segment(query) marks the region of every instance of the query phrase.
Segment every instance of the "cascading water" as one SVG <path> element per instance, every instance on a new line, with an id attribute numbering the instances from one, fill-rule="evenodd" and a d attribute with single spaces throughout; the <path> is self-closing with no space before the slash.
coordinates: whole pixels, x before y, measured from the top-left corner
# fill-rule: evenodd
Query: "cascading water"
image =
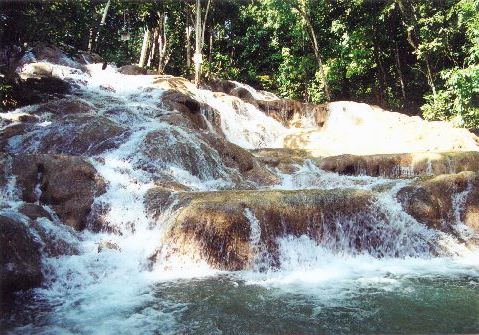
<path id="1" fill-rule="evenodd" d="M 243 214 L 249 224 L 249 244 L 253 255 L 251 269 L 235 272 L 214 270 L 195 255 L 172 255 L 167 233 L 182 205 L 177 200 L 154 219 L 147 211 L 144 200 L 148 191 L 162 182 L 176 183 L 191 191 L 215 192 L 236 187 L 239 172 L 223 163 L 219 154 L 200 134 L 161 118 L 172 113 L 161 105 L 163 90 L 155 86 L 154 76 L 124 76 L 110 66 L 102 72 L 99 64 L 88 65 L 89 74 L 71 66 L 52 65 L 55 75 L 77 84 L 74 94 L 92 108 L 90 114 L 103 118 L 121 128 L 121 133 L 107 150 L 75 152 L 74 142 L 48 149 L 56 152 L 85 155 L 107 184 L 106 192 L 95 199 L 94 212 L 101 213 L 107 229 L 97 234 L 90 231 L 76 232 L 61 224 L 50 208 L 43 205 L 52 215 L 51 219 L 40 219 L 41 229 L 35 231 L 38 240 L 42 240 L 41 231 L 72 247 L 72 253 L 60 256 L 43 255 L 46 283 L 23 302 L 27 307 L 15 306 L 2 321 L 11 333 L 63 334 L 67 333 L 90 334 L 223 333 L 328 332 L 339 333 L 413 331 L 417 332 L 478 331 L 479 325 L 477 314 L 479 291 L 478 252 L 451 235 L 423 226 L 403 210 L 396 197 L 397 191 L 411 183 L 412 179 L 397 180 L 362 176 L 343 176 L 321 170 L 309 160 L 291 172 L 271 171 L 279 177 L 280 183 L 258 186 L 262 190 L 342 190 L 359 189 L 373 192 L 376 196 L 368 211 L 345 217 L 339 213 L 318 240 L 306 235 L 284 235 L 277 239 L 278 264 L 273 264 L 263 240 L 265 232 L 253 208 L 245 208 Z M 293 132 L 252 105 L 235 98 L 217 96 L 206 90 L 197 90 L 196 98 L 217 110 L 221 117 L 221 128 L 227 140 L 248 149 L 282 147 L 284 139 Z M 72 131 L 68 122 L 49 113 L 39 113 L 40 121 L 31 133 L 10 138 L 9 153 L 40 152 L 44 140 L 55 131 Z M 11 215 L 21 203 L 15 188 L 15 177 L 10 177 L 1 199 L 11 205 L 0 210 L 0 214 Z M 461 209 L 470 188 L 454 198 L 456 228 L 470 235 L 461 221 Z M 449 301 L 456 314 L 449 323 L 443 320 L 444 304 Z M 437 313 L 437 318 L 426 320 L 416 306 L 423 304 L 430 306 L 429 314 Z M 37 107 L 31 106 L 6 114 L 3 118 L 22 113 L 34 113 Z M 36 200 L 41 199 L 40 174 L 36 189 Z M 153 265 L 151 256 L 156 254 L 160 254 Z"/>

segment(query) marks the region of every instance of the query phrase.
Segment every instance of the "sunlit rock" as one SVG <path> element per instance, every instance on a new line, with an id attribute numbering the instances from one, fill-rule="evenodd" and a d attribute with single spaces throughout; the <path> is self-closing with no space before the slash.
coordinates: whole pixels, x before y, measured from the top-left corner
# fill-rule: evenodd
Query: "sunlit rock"
<path id="1" fill-rule="evenodd" d="M 120 247 L 115 243 L 110 241 L 103 240 L 99 242 L 97 247 L 98 253 L 108 250 L 110 250 L 121 251 Z"/>
<path id="2" fill-rule="evenodd" d="M 368 212 L 375 199 L 372 192 L 355 190 L 247 191 L 229 191 L 202 193 L 180 193 L 173 195 L 160 190 L 150 194 L 150 202 L 147 208 L 150 213 L 155 213 L 159 207 L 164 208 L 176 197 L 175 208 L 179 208 L 168 234 L 168 240 L 171 248 L 168 252 L 191 255 L 204 259 L 212 266 L 219 269 L 236 270 L 255 267 L 255 259 L 263 258 L 273 266 L 279 264 L 277 249 L 277 238 L 289 235 L 297 236 L 306 235 L 321 243 L 331 243 L 340 234 L 345 233 L 345 243 L 353 250 L 364 250 L 373 249 L 381 243 L 371 226 L 374 215 Z M 340 226 L 346 232 L 338 232 L 340 219 L 349 220 L 349 226 Z M 258 238 L 252 240 L 252 234 L 259 234 Z M 262 255 L 257 255 L 256 249 L 261 249 Z"/>
<path id="3" fill-rule="evenodd" d="M 415 183 L 400 190 L 397 196 L 403 205 L 404 209 L 416 219 L 423 224 L 456 236 L 462 239 L 479 241 L 479 174 L 472 172 L 462 172 L 458 174 L 441 175 L 430 179 L 420 180 Z"/>
<path id="4" fill-rule="evenodd" d="M 326 156 L 346 154 L 363 155 L 394 153 L 438 152 L 461 151 L 478 151 L 479 138 L 467 130 L 453 127 L 451 123 L 445 122 L 427 122 L 418 117 L 412 117 L 402 114 L 383 110 L 377 107 L 360 103 L 341 101 L 328 104 L 328 111 L 326 119 L 322 128 L 300 128 L 285 137 L 284 146 L 289 148 L 315 150 L 322 156 Z"/>
<path id="5" fill-rule="evenodd" d="M 479 171 L 479 151 L 471 151 L 469 152 L 424 153 L 389 154 L 356 156 L 358 155 L 349 155 L 333 156 L 320 159 L 317 163 L 318 167 L 325 170 L 348 175 L 365 175 L 377 177 L 408 177 L 422 175 L 435 175 L 456 173 L 464 171 Z"/>

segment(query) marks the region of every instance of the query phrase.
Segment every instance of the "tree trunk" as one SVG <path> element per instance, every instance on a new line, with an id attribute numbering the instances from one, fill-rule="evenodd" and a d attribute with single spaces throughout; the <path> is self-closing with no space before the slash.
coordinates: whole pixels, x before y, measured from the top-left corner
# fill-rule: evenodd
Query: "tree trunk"
<path id="1" fill-rule="evenodd" d="M 309 30 L 310 37 L 312 41 L 315 57 L 317 62 L 320 73 L 321 79 L 324 85 L 324 90 L 327 102 L 331 100 L 331 97 L 328 83 L 326 75 L 324 71 L 322 59 L 319 49 L 317 38 L 312 22 L 307 12 L 297 4 L 294 2 L 293 7 L 298 11 L 305 21 L 306 25 L 308 26 Z"/>
<path id="2" fill-rule="evenodd" d="M 432 91 L 433 95 L 433 100 L 436 101 L 436 90 L 434 82 L 434 77 L 433 72 L 430 65 L 428 54 L 425 52 L 422 53 L 422 57 L 419 51 L 419 47 L 420 41 L 419 36 L 416 31 L 417 31 L 417 21 L 415 15 L 415 11 L 413 7 L 405 6 L 410 4 L 413 5 L 410 1 L 396 0 L 404 23 L 406 27 L 407 40 L 413 49 L 416 55 L 416 59 L 419 61 L 423 60 L 426 68 L 425 75 L 428 83 Z"/>
<path id="3" fill-rule="evenodd" d="M 89 36 L 87 49 L 88 51 L 92 51 L 94 46 L 94 43 L 95 33 L 93 28 L 90 28 L 89 32 Z"/>
<path id="4" fill-rule="evenodd" d="M 202 47 L 201 38 L 201 5 L 200 0 L 196 0 L 196 14 L 195 37 L 195 83 L 196 87 L 199 87 L 200 82 L 201 70 L 201 45 Z"/>
<path id="5" fill-rule="evenodd" d="M 405 105 L 407 101 L 404 78 L 402 72 L 401 68 L 401 64 L 399 55 L 399 51 L 398 46 L 396 41 L 395 47 L 396 65 L 398 72 L 400 81 L 401 89 L 403 100 L 403 105 Z"/>
<path id="6" fill-rule="evenodd" d="M 158 38 L 158 28 L 154 28 L 151 43 L 151 48 L 149 56 L 147 63 L 147 66 L 150 67 L 154 58 L 156 54 L 156 50 Z"/>
<path id="7" fill-rule="evenodd" d="M 187 75 L 191 74 L 190 73 L 191 65 L 191 36 L 192 30 L 190 26 L 189 12 L 188 14 L 187 12 L 186 31 L 186 59 Z"/>
<path id="8" fill-rule="evenodd" d="M 201 0 L 196 0 L 196 14 L 195 37 L 196 41 L 195 46 L 195 86 L 199 87 L 201 75 L 202 54 L 202 50 L 204 43 L 204 31 L 206 28 L 206 23 L 210 5 L 211 1 L 212 0 L 208 0 L 204 18 L 202 26 L 201 9 Z"/>
<path id="9" fill-rule="evenodd" d="M 166 23 L 167 18 L 165 14 L 160 14 L 159 12 L 159 16 L 158 47 L 159 56 L 158 63 L 158 73 L 163 74 L 165 68 L 169 60 L 169 56 L 167 55 L 168 45 Z"/>
<path id="10" fill-rule="evenodd" d="M 151 34 L 149 29 L 147 28 L 149 27 L 145 27 L 144 37 L 143 40 L 139 64 L 140 67 L 144 67 L 146 63 L 149 46 L 150 36 Z"/>
<path id="11" fill-rule="evenodd" d="M 213 38 L 214 30 L 210 28 L 209 31 L 209 44 L 208 61 L 208 70 L 207 77 L 209 77 L 211 69 L 212 60 L 213 48 Z"/>
<path id="12" fill-rule="evenodd" d="M 99 50 L 99 41 L 98 43 L 101 33 L 102 29 L 105 25 L 106 23 L 106 19 L 110 5 L 111 5 L 111 0 L 108 0 L 108 1 L 105 6 L 103 11 L 102 18 L 100 22 L 99 27 L 96 32 L 96 35 L 94 40 L 95 42 L 95 46 L 97 53 Z"/>

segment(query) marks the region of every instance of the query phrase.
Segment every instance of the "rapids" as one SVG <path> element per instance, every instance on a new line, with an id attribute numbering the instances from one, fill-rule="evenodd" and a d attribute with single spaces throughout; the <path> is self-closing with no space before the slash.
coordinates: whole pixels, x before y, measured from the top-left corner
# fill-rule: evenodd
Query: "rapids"
<path id="1" fill-rule="evenodd" d="M 50 152 L 83 155 L 92 164 L 106 183 L 106 192 L 96 198 L 92 206 L 109 228 L 100 232 L 76 231 L 64 225 L 49 206 L 43 205 L 52 215 L 52 219 L 39 220 L 42 229 L 55 239 L 75 247 L 79 252 L 54 257 L 44 254 L 42 260 L 45 279 L 43 286 L 18 295 L 14 304 L 2 305 L 1 327 L 10 334 L 159 334 L 299 333 L 479 332 L 479 250 L 465 243 L 475 233 L 461 221 L 461 209 L 470 190 L 466 189 L 454 199 L 456 235 L 426 227 L 404 211 L 395 196 L 400 189 L 412 183 L 415 179 L 390 179 L 383 177 L 347 176 L 321 170 L 310 160 L 295 165 L 295 171 L 270 170 L 278 178 L 274 183 L 264 184 L 244 179 L 214 151 L 202 133 L 216 131 L 206 108 L 201 111 L 209 129 L 194 132 L 182 125 L 166 121 L 172 112 L 162 104 L 163 89 L 157 85 L 155 76 L 123 76 L 112 65 L 101 71 L 101 64 L 86 64 L 86 71 L 71 60 L 63 65 L 51 64 L 53 75 L 68 81 L 75 86 L 70 96 L 93 108 L 94 114 L 116 125 L 122 132 L 107 150 L 94 151 L 96 142 L 82 152 L 76 152 L 74 139 L 49 148 Z M 191 192 L 218 192 L 235 189 L 280 190 L 362 190 L 379 194 L 367 215 L 358 219 L 337 215 L 333 230 L 324 233 L 321 243 L 307 235 L 285 235 L 277 238 L 277 258 L 276 263 L 262 238 L 265 225 L 250 207 L 242 212 L 250 227 L 249 238 L 253 255 L 249 268 L 238 271 L 217 270 L 196 253 L 176 253 L 168 232 L 174 223 L 180 203 L 173 201 L 154 219 L 145 207 L 145 196 L 159 181 L 180 184 Z M 196 99 L 219 113 L 221 130 L 226 140 L 246 149 L 283 148 L 291 136 L 309 134 L 304 148 L 319 149 L 329 153 L 366 153 L 380 146 L 380 151 L 387 147 L 393 152 L 402 152 L 407 144 L 390 134 L 382 144 L 364 135 L 382 126 L 373 122 L 362 128 L 354 128 L 358 118 L 372 118 L 368 107 L 350 102 L 334 102 L 329 120 L 322 132 L 312 127 L 311 115 L 304 115 L 300 127 L 288 127 L 251 104 L 229 96 L 188 87 Z M 0 116 L 14 122 L 21 115 L 36 114 L 40 121 L 30 133 L 13 137 L 8 142 L 8 154 L 43 152 L 43 143 L 57 133 L 76 135 L 78 129 L 60 121 L 50 112 L 37 112 L 42 105 L 24 107 Z M 10 177 L 1 194 L 0 214 L 26 220 L 17 210 L 23 202 L 15 185 L 15 177 Z M 339 127 L 344 132 L 355 130 L 358 141 L 336 141 Z M 257 99 L 275 99 L 244 85 Z M 98 252 L 99 246 L 106 241 L 118 246 Z M 410 151 L 423 151 L 427 143 L 420 143 Z M 353 247 L 359 238 L 367 248 L 359 249 Z M 476 143 L 468 143 L 464 150 L 477 150 Z M 28 64 L 18 71 L 28 73 L 34 65 Z M 380 240 L 380 244 L 368 244 L 372 235 Z M 368 227 L 361 229 L 359 221 L 367 221 Z M 341 114 L 344 109 L 354 110 L 354 114 Z M 151 133 L 162 140 L 150 141 Z M 36 187 L 38 200 L 42 188 Z"/>

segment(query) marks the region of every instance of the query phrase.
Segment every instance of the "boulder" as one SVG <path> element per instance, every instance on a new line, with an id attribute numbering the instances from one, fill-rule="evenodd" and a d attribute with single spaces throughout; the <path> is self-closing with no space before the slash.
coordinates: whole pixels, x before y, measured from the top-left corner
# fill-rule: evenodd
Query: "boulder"
<path id="1" fill-rule="evenodd" d="M 249 187 L 256 185 L 270 185 L 278 182 L 278 178 L 262 164 L 256 161 L 255 157 L 245 149 L 235 145 L 216 135 L 209 133 L 200 133 L 192 132 L 190 128 L 181 128 L 177 126 L 149 132 L 140 148 L 143 157 L 137 163 L 137 167 L 154 173 L 159 181 L 163 182 L 167 181 L 171 182 L 169 172 L 171 168 L 179 168 L 202 180 L 210 180 L 221 179 L 231 183 L 236 186 Z"/>
<path id="2" fill-rule="evenodd" d="M 104 59 L 99 55 L 93 52 L 89 51 L 78 50 L 76 55 L 75 56 L 75 60 L 81 64 L 88 65 L 86 64 L 99 63 L 103 63 Z"/>
<path id="3" fill-rule="evenodd" d="M 279 148 L 269 148 L 265 149 L 257 149 L 251 151 L 254 156 L 261 162 L 266 165 L 272 168 L 277 169 L 282 172 L 291 174 L 297 170 L 298 166 L 302 165 L 308 160 L 312 162 L 317 165 L 319 159 L 312 156 L 311 152 L 304 150 L 297 149 Z"/>
<path id="4" fill-rule="evenodd" d="M 18 155 L 13 157 L 12 172 L 16 178 L 17 184 L 21 191 L 21 197 L 24 201 L 32 203 L 38 201 L 51 207 L 59 217 L 63 223 L 77 230 L 83 230 L 87 225 L 87 220 L 94 198 L 104 192 L 106 185 L 93 166 L 81 157 L 36 154 L 34 155 Z"/>
<path id="5" fill-rule="evenodd" d="M 188 118 L 191 122 L 190 126 L 196 129 L 201 129 L 205 130 L 209 128 L 208 127 L 205 119 L 201 113 L 202 108 L 204 108 L 202 104 L 188 95 L 179 91 L 173 90 L 168 90 L 163 93 L 161 98 L 161 102 L 167 109 L 175 111 Z"/>
<path id="6" fill-rule="evenodd" d="M 36 204 L 28 203 L 24 203 L 18 208 L 18 212 L 24 215 L 33 220 L 43 217 L 52 220 L 52 218 L 49 212 L 41 206 Z"/>
<path id="7" fill-rule="evenodd" d="M 37 114 L 49 113 L 53 115 L 59 117 L 72 114 L 85 114 L 90 113 L 94 111 L 94 107 L 89 103 L 81 99 L 73 97 L 69 97 L 67 98 L 57 99 L 43 104 L 38 106 L 32 113 Z"/>
<path id="8" fill-rule="evenodd" d="M 271 185 L 276 184 L 281 180 L 274 174 L 250 152 L 228 141 L 221 137 L 210 134 L 208 135 L 203 135 L 210 144 L 219 154 L 223 163 L 227 167 L 232 168 L 240 172 L 244 179 L 250 181 L 259 186 Z"/>
<path id="9" fill-rule="evenodd" d="M 44 94 L 55 95 L 63 95 L 69 93 L 71 90 L 71 85 L 67 82 L 59 78 L 48 76 L 43 76 L 38 78 L 34 77 L 26 78 L 22 85 L 23 89 L 31 95 L 35 93 L 38 95 Z M 46 97 L 42 97 L 37 100 L 46 100 Z"/>
<path id="10" fill-rule="evenodd" d="M 0 151 L 3 152 L 8 152 L 9 142 L 10 139 L 16 136 L 19 136 L 25 133 L 29 127 L 27 124 L 21 123 L 14 123 L 14 124 L 7 126 L 1 130 L 0 135 Z"/>
<path id="11" fill-rule="evenodd" d="M 229 94 L 235 96 L 248 103 L 250 103 L 257 106 L 256 100 L 252 93 L 250 91 L 243 87 L 236 87 L 229 92 Z"/>
<path id="12" fill-rule="evenodd" d="M 145 75 L 147 74 L 147 70 L 137 65 L 124 65 L 118 69 L 119 72 L 126 75 Z"/>
<path id="13" fill-rule="evenodd" d="M 165 193 L 163 189 L 149 191 L 146 205 L 147 211 L 154 216 L 159 214 L 158 207 L 165 208 L 172 202 L 177 210 L 168 233 L 168 250 L 162 250 L 163 253 L 181 255 L 206 260 L 212 267 L 227 270 L 239 270 L 254 267 L 259 258 L 267 260 L 272 265 L 279 265 L 278 250 L 278 238 L 288 236 L 298 236 L 306 235 L 320 243 L 334 240 L 344 233 L 343 239 L 347 240 L 352 249 L 361 250 L 371 250 L 381 243 L 370 226 L 374 224 L 374 218 L 368 214 L 375 198 L 372 192 L 359 190 L 316 190 L 282 191 L 275 190 L 259 191 L 236 191 L 202 192 L 181 192 L 174 194 Z M 341 230 L 355 230 L 350 234 L 338 231 L 338 221 L 342 217 L 345 223 Z"/>
<path id="14" fill-rule="evenodd" d="M 30 127 L 20 136 L 10 140 L 9 151 L 13 153 L 44 153 L 53 154 L 84 155 L 93 156 L 118 147 L 129 134 L 127 130 L 113 121 L 103 116 L 84 114 L 71 114 L 63 117 L 43 127 L 38 127 L 34 126 Z"/>
<path id="15" fill-rule="evenodd" d="M 3 215 L 0 215 L 0 291 L 2 299 L 10 299 L 13 292 L 32 288 L 40 286 L 43 278 L 41 267 L 41 244 L 35 240 L 25 224 L 18 219 Z"/>
<path id="16" fill-rule="evenodd" d="M 76 50 L 71 50 L 71 53 L 64 50 L 56 46 L 41 42 L 38 42 L 33 45 L 26 53 L 16 65 L 17 67 L 21 67 L 27 64 L 34 63 L 39 63 L 39 62 L 55 64 L 59 65 L 66 66 L 78 69 L 85 69 L 80 63 L 73 59 L 73 56 L 69 55 L 76 52 Z"/>
<path id="17" fill-rule="evenodd" d="M 235 88 L 237 87 L 237 84 L 231 81 L 222 79 L 211 79 L 207 84 L 212 91 L 217 92 L 222 92 L 228 94 Z"/>
<path id="18" fill-rule="evenodd" d="M 403 188 L 398 192 L 397 197 L 405 210 L 419 222 L 433 228 L 455 235 L 461 239 L 471 239 L 479 241 L 479 173 L 467 171 L 455 174 L 442 175 L 427 179 L 419 180 L 415 182 L 411 185 Z M 462 229 L 462 223 L 470 230 L 470 236 L 464 235 Z"/>

